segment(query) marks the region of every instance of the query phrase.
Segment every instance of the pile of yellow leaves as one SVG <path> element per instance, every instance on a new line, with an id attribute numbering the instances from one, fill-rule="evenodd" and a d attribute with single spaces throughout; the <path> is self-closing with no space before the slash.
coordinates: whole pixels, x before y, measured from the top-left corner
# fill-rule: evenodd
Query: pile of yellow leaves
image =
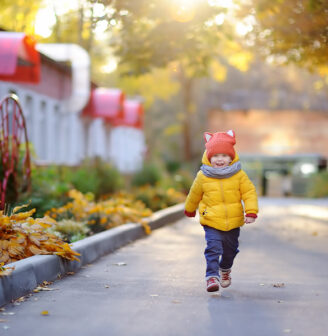
<path id="1" fill-rule="evenodd" d="M 133 196 L 126 193 L 120 193 L 113 195 L 108 199 L 97 202 L 93 201 L 92 194 L 83 194 L 76 190 L 71 190 L 68 195 L 73 200 L 64 206 L 56 209 L 54 208 L 45 214 L 56 220 L 69 219 L 73 219 L 77 221 L 86 222 L 93 232 L 103 231 L 130 222 L 135 223 L 139 223 L 144 227 L 146 234 L 150 234 L 151 230 L 145 219 L 147 217 L 151 217 L 152 211 L 145 206 L 143 202 L 135 200 Z"/>
<path id="2" fill-rule="evenodd" d="M 2 266 L 34 255 L 43 254 L 55 254 L 70 260 L 78 260 L 79 253 L 72 250 L 68 244 L 64 242 L 54 235 L 46 232 L 45 229 L 51 227 L 55 222 L 55 220 L 48 217 L 34 219 L 32 216 L 36 209 L 24 212 L 17 212 L 27 206 L 23 206 L 15 207 L 11 215 L 6 215 L 0 210 L 0 276 L 6 274 L 6 269 Z"/>

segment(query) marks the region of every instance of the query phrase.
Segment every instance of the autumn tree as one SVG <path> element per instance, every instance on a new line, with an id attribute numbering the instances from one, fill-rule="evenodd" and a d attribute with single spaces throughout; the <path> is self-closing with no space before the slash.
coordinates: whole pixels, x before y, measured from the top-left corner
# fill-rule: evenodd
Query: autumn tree
<path id="1" fill-rule="evenodd" d="M 36 16 L 40 8 L 42 8 L 42 0 L 29 1 L 23 0 L 0 0 L 0 22 L 1 28 L 10 31 L 21 32 L 25 32 L 30 34 L 34 34 L 35 28 L 35 24 Z"/>
<path id="2" fill-rule="evenodd" d="M 137 0 L 133 1 L 121 0 L 114 3 L 116 24 L 114 32 L 112 43 L 121 64 L 127 65 L 128 70 L 125 75 L 145 74 L 155 68 L 171 66 L 181 86 L 184 110 L 183 125 L 183 138 L 185 159 L 190 160 L 192 156 L 190 127 L 193 97 L 192 90 L 195 79 L 201 77 L 210 76 L 213 63 L 217 60 L 219 43 L 228 32 L 228 27 L 218 23 L 218 16 L 224 13 L 224 9 L 216 5 L 216 1 L 185 1 Z"/>
<path id="3" fill-rule="evenodd" d="M 327 68 L 328 42 L 328 2 L 323 0 L 251 0 L 246 3 L 243 2 L 238 13 L 239 17 L 249 29 L 245 42 L 266 57 L 273 56 L 276 61 L 282 64 L 294 63 L 311 70 L 319 70 L 319 72 Z"/>

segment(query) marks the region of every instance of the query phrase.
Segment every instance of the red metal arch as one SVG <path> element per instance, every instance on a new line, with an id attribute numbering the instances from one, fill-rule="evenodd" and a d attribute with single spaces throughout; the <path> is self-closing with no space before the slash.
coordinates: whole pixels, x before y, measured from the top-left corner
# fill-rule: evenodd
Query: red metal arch
<path id="1" fill-rule="evenodd" d="M 0 173 L 0 210 L 4 209 L 6 203 L 10 203 L 15 202 L 20 192 L 24 191 L 30 188 L 31 176 L 30 154 L 29 152 L 28 139 L 25 120 L 22 110 L 22 108 L 16 95 L 7 95 L 0 103 L 0 158 L 1 162 Z"/>

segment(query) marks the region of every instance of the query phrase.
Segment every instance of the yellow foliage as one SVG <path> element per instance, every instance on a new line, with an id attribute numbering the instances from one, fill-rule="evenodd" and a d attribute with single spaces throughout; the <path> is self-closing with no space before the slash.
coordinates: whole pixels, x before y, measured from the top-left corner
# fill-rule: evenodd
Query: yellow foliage
<path id="1" fill-rule="evenodd" d="M 241 45 L 238 43 L 234 41 L 228 40 L 226 40 L 222 42 L 223 45 L 221 50 L 220 48 L 220 55 L 227 60 L 229 64 L 236 68 L 240 71 L 245 72 L 248 70 L 250 64 L 254 57 L 252 53 L 247 50 L 243 49 Z"/>
<path id="2" fill-rule="evenodd" d="M 11 274 L 11 273 L 14 269 L 14 267 L 4 267 L 5 262 L 0 262 L 0 277 L 2 276 L 6 276 Z"/>
<path id="3" fill-rule="evenodd" d="M 141 220 L 152 215 L 152 211 L 146 207 L 141 201 L 136 201 L 133 196 L 126 193 L 118 193 L 107 199 L 97 202 L 89 201 L 85 195 L 76 190 L 71 190 L 68 195 L 74 200 L 58 209 L 52 209 L 47 213 L 50 217 L 60 219 L 69 219 L 68 218 L 87 223 L 90 228 L 95 231 L 101 231 L 120 225 L 130 222 L 141 223 Z M 146 233 L 149 232 L 148 228 L 142 224 L 145 229 Z"/>
<path id="4" fill-rule="evenodd" d="M 24 32 L 30 34 L 35 34 L 35 22 L 38 10 L 42 7 L 42 0 L 28 1 L 24 0 L 20 0 L 10 1 L 6 0 L 1 2 L 0 12 L 1 22 L 1 26 L 7 30 L 11 31 Z"/>
<path id="5" fill-rule="evenodd" d="M 230 56 L 228 60 L 229 63 L 240 71 L 245 72 L 248 70 L 250 61 L 254 58 L 253 57 L 251 53 L 246 51 L 242 51 L 244 52 L 239 52 L 235 54 Z"/>
<path id="6" fill-rule="evenodd" d="M 131 76 L 124 76 L 119 78 L 118 86 L 124 90 L 127 94 L 134 95 L 138 95 L 142 96 L 145 100 L 145 104 L 146 108 L 152 105 L 156 98 L 158 98 L 166 101 L 176 94 L 177 94 L 180 89 L 180 84 L 174 80 L 170 69 L 156 69 L 149 73 L 137 77 Z"/>
<path id="7" fill-rule="evenodd" d="M 211 75 L 213 79 L 219 82 L 221 82 L 225 81 L 227 73 L 227 71 L 226 67 L 221 64 L 218 60 L 214 60 L 211 64 Z"/>
<path id="8" fill-rule="evenodd" d="M 9 274 L 9 268 L 4 268 L 3 265 L 17 261 L 36 254 L 55 254 L 59 253 L 65 258 L 71 260 L 78 260 L 79 253 L 72 250 L 68 244 L 64 242 L 54 235 L 47 233 L 44 229 L 50 226 L 54 221 L 52 218 L 46 217 L 38 219 L 34 219 L 31 217 L 35 210 L 36 209 L 20 213 L 16 212 L 25 206 L 21 207 L 16 207 L 12 215 L 5 215 L 0 211 L 0 277 Z"/>
<path id="9" fill-rule="evenodd" d="M 169 137 L 173 135 L 180 134 L 182 130 L 182 128 L 181 124 L 173 124 L 169 126 L 164 129 L 163 132 L 164 135 Z"/>

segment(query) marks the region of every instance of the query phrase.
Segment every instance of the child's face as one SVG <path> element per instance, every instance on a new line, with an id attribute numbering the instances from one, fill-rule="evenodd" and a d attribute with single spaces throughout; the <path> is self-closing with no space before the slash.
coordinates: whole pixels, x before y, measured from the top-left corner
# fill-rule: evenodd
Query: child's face
<path id="1" fill-rule="evenodd" d="M 225 154 L 216 154 L 212 156 L 210 161 L 211 165 L 215 168 L 222 168 L 228 166 L 232 161 L 231 157 L 229 155 Z"/>

